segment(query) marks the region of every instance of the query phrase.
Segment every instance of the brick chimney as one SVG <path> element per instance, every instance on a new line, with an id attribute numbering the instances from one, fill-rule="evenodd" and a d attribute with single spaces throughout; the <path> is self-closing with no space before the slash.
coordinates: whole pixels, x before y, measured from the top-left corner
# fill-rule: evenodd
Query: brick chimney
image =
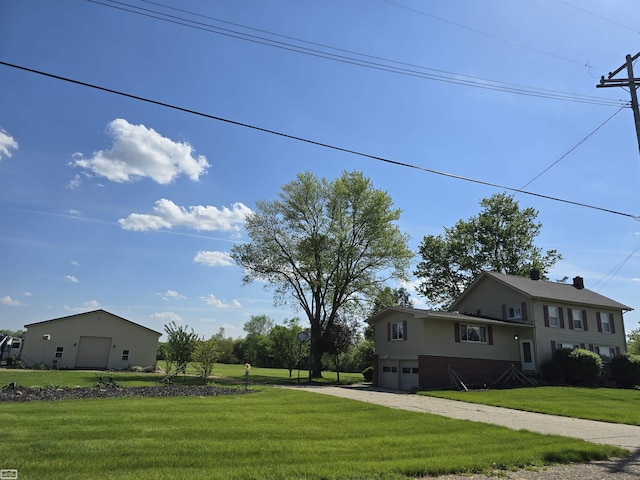
<path id="1" fill-rule="evenodd" d="M 533 267 L 530 271 L 530 279 L 536 281 L 540 280 L 540 272 L 537 268 Z"/>
<path id="2" fill-rule="evenodd" d="M 583 277 L 579 276 L 577 276 L 573 278 L 573 286 L 577 289 L 584 289 L 584 281 Z"/>

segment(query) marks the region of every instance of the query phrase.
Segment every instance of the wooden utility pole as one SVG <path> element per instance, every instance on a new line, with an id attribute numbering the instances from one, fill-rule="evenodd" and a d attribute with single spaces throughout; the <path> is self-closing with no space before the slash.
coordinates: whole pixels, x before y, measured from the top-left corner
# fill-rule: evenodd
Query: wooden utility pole
<path id="1" fill-rule="evenodd" d="M 639 84 L 640 86 L 640 78 L 634 78 L 633 69 L 633 62 L 640 56 L 640 52 L 634 56 L 628 55 L 626 57 L 626 63 L 613 72 L 609 72 L 607 79 L 603 76 L 601 77 L 600 82 L 596 87 L 598 88 L 611 87 L 629 87 L 631 96 L 631 105 L 633 112 L 637 138 L 639 150 L 640 150 L 640 114 L 636 89 Z M 612 78 L 625 69 L 627 70 L 627 78 L 622 78 L 618 79 Z"/>

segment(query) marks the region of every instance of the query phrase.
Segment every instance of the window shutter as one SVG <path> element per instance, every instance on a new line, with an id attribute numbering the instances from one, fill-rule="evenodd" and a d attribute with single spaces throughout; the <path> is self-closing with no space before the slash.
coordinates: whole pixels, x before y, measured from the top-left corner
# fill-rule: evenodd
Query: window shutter
<path id="1" fill-rule="evenodd" d="M 488 338 L 489 345 L 493 345 L 493 331 L 492 326 L 489 325 L 487 328 Z"/>
<path id="2" fill-rule="evenodd" d="M 581 349 L 585 349 L 585 344 L 583 343 L 581 343 L 580 346 Z"/>
<path id="3" fill-rule="evenodd" d="M 610 317 L 610 330 L 612 334 L 613 334 L 617 333 L 615 331 L 614 316 L 611 312 Z"/>
<path id="4" fill-rule="evenodd" d="M 460 324 L 457 322 L 455 322 L 454 325 L 454 335 L 455 341 L 456 343 L 460 343 Z"/>
<path id="5" fill-rule="evenodd" d="M 549 317 L 549 313 L 548 306 L 546 305 L 543 306 L 544 322 L 544 326 L 546 327 L 550 327 Z"/>
<path id="6" fill-rule="evenodd" d="M 522 319 L 523 321 L 527 321 L 528 320 L 527 311 L 527 306 L 526 302 L 522 302 L 521 305 L 521 309 Z"/>
<path id="7" fill-rule="evenodd" d="M 555 341 L 551 341 L 551 348 L 552 354 L 554 354 L 556 350 L 556 343 Z"/>
<path id="8" fill-rule="evenodd" d="M 594 350 L 594 346 L 593 344 L 589 344 L 589 350 L 593 352 Z"/>
<path id="9" fill-rule="evenodd" d="M 574 329 L 573 320 L 573 316 L 571 307 L 567 309 L 568 313 L 568 319 L 569 329 L 572 330 Z"/>
<path id="10" fill-rule="evenodd" d="M 403 337 L 403 341 L 406 341 L 407 339 L 408 334 L 407 333 L 407 320 L 403 321 L 403 332 L 404 336 Z"/>
<path id="11" fill-rule="evenodd" d="M 503 320 L 507 320 L 507 307 L 504 303 L 502 306 L 502 318 Z"/>
<path id="12" fill-rule="evenodd" d="M 564 329 L 565 327 L 564 316 L 563 309 L 560 307 L 558 307 L 559 320 L 559 324 L 560 328 Z"/>
<path id="13" fill-rule="evenodd" d="M 476 315 L 479 316 L 481 316 L 481 309 L 477 309 L 476 311 Z"/>
<path id="14" fill-rule="evenodd" d="M 387 341 L 390 341 L 391 339 L 391 325 L 389 321 L 387 324 Z"/>
<path id="15" fill-rule="evenodd" d="M 620 347 L 618 346 L 615 347 L 616 355 L 617 356 L 621 355 L 620 354 Z"/>
<path id="16" fill-rule="evenodd" d="M 596 312 L 597 326 L 597 331 L 600 333 L 602 333 L 602 325 L 601 316 L 600 312 Z"/>
<path id="17" fill-rule="evenodd" d="M 583 329 L 584 331 L 588 331 L 588 327 L 587 314 L 586 310 L 582 310 Z"/>

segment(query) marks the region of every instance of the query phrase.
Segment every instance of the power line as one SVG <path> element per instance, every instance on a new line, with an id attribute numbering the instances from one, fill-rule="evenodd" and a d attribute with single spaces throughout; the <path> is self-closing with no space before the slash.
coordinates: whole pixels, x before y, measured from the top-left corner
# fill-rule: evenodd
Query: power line
<path id="1" fill-rule="evenodd" d="M 640 33 L 637 29 L 628 26 L 600 15 L 578 6 L 568 2 L 564 0 L 557 0 L 558 2 L 593 16 L 631 31 L 635 33 Z"/>
<path id="2" fill-rule="evenodd" d="M 587 62 L 582 62 L 558 55 L 554 53 L 520 44 L 505 38 L 480 30 L 445 19 L 425 12 L 420 10 L 416 9 L 388 0 L 383 0 L 387 3 L 414 13 L 425 16 L 438 21 L 488 37 L 505 43 L 537 53 L 545 55 L 571 63 L 583 66 L 594 67 L 604 72 L 604 69 L 592 66 Z"/>
<path id="3" fill-rule="evenodd" d="M 570 93 L 497 81 L 450 72 L 359 53 L 271 33 L 267 33 L 320 47 L 363 57 L 359 58 L 301 46 L 241 32 L 204 23 L 115 0 L 108 0 L 108 4 L 97 0 L 87 0 L 88 2 L 126 12 L 186 27 L 283 50 L 361 67 L 440 82 L 541 98 L 605 106 L 626 106 L 628 102 L 621 100 L 614 100 L 588 95 Z M 180 12 L 187 12 L 192 15 L 202 15 L 177 8 Z M 146 2 L 157 5 L 157 2 Z M 215 17 L 204 17 L 210 19 Z"/>
<path id="4" fill-rule="evenodd" d="M 523 189 L 525 188 L 535 181 L 561 161 L 571 153 L 578 147 L 593 135 L 599 130 L 615 116 L 622 111 L 623 107 L 622 107 L 613 114 L 576 144 L 560 157 L 532 179 L 520 188 Z"/>
<path id="5" fill-rule="evenodd" d="M 549 200 L 578 206 L 616 215 L 627 217 L 636 220 L 640 220 L 640 215 L 635 215 L 592 205 L 528 191 L 446 172 L 436 170 L 390 159 L 357 151 L 265 128 L 209 114 L 167 103 L 81 81 L 6 62 L 0 61 L 1 65 L 82 86 L 140 101 L 164 107 L 190 114 L 238 126 L 329 149 L 362 157 L 394 165 L 421 171 L 455 179 L 509 191 L 521 193 Z"/>

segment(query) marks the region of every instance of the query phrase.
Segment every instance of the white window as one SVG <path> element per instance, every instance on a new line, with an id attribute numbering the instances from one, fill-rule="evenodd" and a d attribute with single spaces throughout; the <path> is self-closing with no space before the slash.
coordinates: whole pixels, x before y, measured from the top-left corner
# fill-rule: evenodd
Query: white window
<path id="1" fill-rule="evenodd" d="M 394 323 L 391 327 L 391 339 L 394 340 L 403 340 L 404 338 L 404 328 L 403 323 Z"/>
<path id="2" fill-rule="evenodd" d="M 122 360 L 128 360 L 129 358 L 129 351 L 128 349 L 124 349 L 122 353 Z"/>
<path id="3" fill-rule="evenodd" d="M 558 307 L 553 306 L 549 306 L 548 309 L 549 326 L 554 327 L 558 327 L 559 325 L 559 311 Z"/>
<path id="4" fill-rule="evenodd" d="M 602 359 L 604 363 L 609 363 L 614 356 L 615 358 L 616 352 L 616 351 L 614 347 L 602 346 L 595 346 L 594 349 L 595 353 L 599 354 Z"/>
<path id="5" fill-rule="evenodd" d="M 556 348 L 559 349 L 576 349 L 580 348 L 580 345 L 576 344 L 563 343 L 557 342 L 556 344 Z"/>
<path id="6" fill-rule="evenodd" d="M 582 311 L 580 310 L 572 310 L 572 317 L 571 322 L 572 320 L 574 329 L 578 330 L 582 330 L 583 328 L 582 315 Z"/>
<path id="7" fill-rule="evenodd" d="M 476 326 L 466 325 L 460 324 L 460 341 L 465 342 L 486 343 L 486 327 L 482 326 Z"/>
<path id="8" fill-rule="evenodd" d="M 58 346 L 60 347 L 56 347 L 55 359 L 56 358 L 62 358 L 63 356 L 64 347 Z"/>
<path id="9" fill-rule="evenodd" d="M 603 333 L 611 333 L 611 314 L 609 313 L 600 313 L 601 329 Z"/>
<path id="10" fill-rule="evenodd" d="M 521 306 L 508 306 L 507 309 L 507 318 L 510 320 L 517 319 L 521 319 L 522 317 Z"/>

